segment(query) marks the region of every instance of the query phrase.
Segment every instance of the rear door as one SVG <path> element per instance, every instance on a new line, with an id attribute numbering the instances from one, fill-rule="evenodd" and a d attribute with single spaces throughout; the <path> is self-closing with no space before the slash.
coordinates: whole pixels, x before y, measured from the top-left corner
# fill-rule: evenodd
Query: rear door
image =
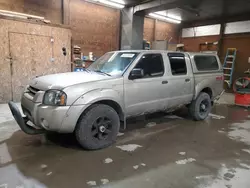
<path id="1" fill-rule="evenodd" d="M 170 65 L 170 75 L 168 79 L 169 81 L 168 87 L 169 93 L 168 93 L 170 97 L 168 102 L 168 106 L 169 108 L 178 106 L 179 105 L 188 104 L 192 100 L 194 93 L 194 81 L 192 69 L 190 61 L 190 59 L 182 53 L 168 53 L 167 58 L 168 62 Z"/>

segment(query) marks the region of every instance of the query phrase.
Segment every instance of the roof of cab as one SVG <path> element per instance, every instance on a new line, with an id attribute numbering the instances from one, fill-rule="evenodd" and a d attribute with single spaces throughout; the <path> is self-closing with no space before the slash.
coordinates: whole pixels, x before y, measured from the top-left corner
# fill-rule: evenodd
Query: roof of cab
<path id="1" fill-rule="evenodd" d="M 217 54 L 209 53 L 193 52 L 184 52 L 176 51 L 160 50 L 120 50 L 116 51 L 110 51 L 113 52 L 120 52 L 135 53 L 148 52 L 152 52 L 157 53 L 155 52 L 162 53 L 181 53 L 186 54 L 190 56 L 199 55 L 210 55 L 217 56 Z"/>
<path id="2" fill-rule="evenodd" d="M 131 52 L 129 53 L 134 53 L 149 52 L 158 52 L 162 53 L 171 52 L 177 52 L 175 51 L 161 50 L 118 50 L 116 51 L 110 51 L 113 52 L 129 52 L 127 53 Z M 186 53 L 184 52 L 179 52 L 182 53 Z"/>
<path id="3" fill-rule="evenodd" d="M 194 52 L 186 52 L 186 55 L 187 53 L 190 57 L 194 57 L 195 55 L 204 56 L 202 55 L 207 56 L 217 56 L 217 54 L 212 53 L 208 53 Z"/>

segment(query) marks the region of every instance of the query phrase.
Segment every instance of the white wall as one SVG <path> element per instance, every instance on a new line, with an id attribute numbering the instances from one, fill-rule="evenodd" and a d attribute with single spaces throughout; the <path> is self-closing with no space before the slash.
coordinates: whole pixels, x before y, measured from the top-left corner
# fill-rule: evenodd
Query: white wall
<path id="1" fill-rule="evenodd" d="M 196 37 L 212 35 L 219 35 L 220 31 L 220 24 L 217 24 L 215 25 L 200 26 L 198 27 L 186 28 L 182 29 L 182 35 L 183 39 L 185 37 Z"/>
<path id="2" fill-rule="evenodd" d="M 241 33 L 245 33 L 250 32 L 250 21 L 240 21 L 238 22 L 231 22 L 226 24 L 225 30 L 225 34 Z"/>
<path id="3" fill-rule="evenodd" d="M 220 31 L 220 24 L 214 24 L 216 25 L 198 26 L 200 27 L 184 28 L 182 30 L 182 36 L 183 38 L 190 37 L 210 36 L 213 35 L 219 35 Z M 224 34 L 245 33 L 250 32 L 250 21 L 240 21 L 236 22 L 231 22 L 226 24 L 225 30 Z"/>

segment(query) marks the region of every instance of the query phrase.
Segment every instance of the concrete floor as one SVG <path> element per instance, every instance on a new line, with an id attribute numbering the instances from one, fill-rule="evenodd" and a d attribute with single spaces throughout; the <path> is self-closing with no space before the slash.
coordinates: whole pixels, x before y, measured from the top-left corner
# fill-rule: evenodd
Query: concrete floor
<path id="1" fill-rule="evenodd" d="M 95 187 L 126 188 L 153 188 L 246 188 L 250 188 L 250 111 L 246 109 L 227 105 L 216 105 L 210 117 L 201 122 L 196 122 L 189 119 L 185 109 L 178 111 L 173 116 L 160 113 L 147 116 L 145 120 L 131 119 L 127 130 L 118 139 L 116 144 L 109 148 L 97 151 L 85 151 L 80 148 L 72 135 L 60 135 L 56 134 L 48 135 L 48 143 L 41 142 L 41 136 L 29 136 L 20 131 L 10 114 L 7 105 L 0 105 L 0 188 L 42 187 L 61 188 Z"/>

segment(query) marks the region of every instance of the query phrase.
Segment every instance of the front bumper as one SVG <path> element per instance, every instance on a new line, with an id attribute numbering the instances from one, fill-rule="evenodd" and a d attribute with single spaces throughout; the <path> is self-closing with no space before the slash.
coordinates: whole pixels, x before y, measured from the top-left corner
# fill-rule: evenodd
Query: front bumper
<path id="1" fill-rule="evenodd" d="M 20 112 L 16 104 L 11 101 L 8 104 L 13 116 L 20 127 L 25 133 L 34 135 L 35 134 L 41 134 L 45 132 L 45 130 L 43 129 L 35 129 L 34 127 L 30 126 L 27 124 L 28 120 L 28 118 L 27 117 L 23 117 Z"/>
<path id="2" fill-rule="evenodd" d="M 24 94 L 22 97 L 21 102 L 22 109 L 25 116 L 35 125 L 40 128 L 50 131 L 60 132 L 61 127 L 63 120 L 66 116 L 68 109 L 69 111 L 70 106 L 52 106 L 44 105 L 40 102 L 38 102 L 31 100 Z"/>
<path id="3" fill-rule="evenodd" d="M 50 131 L 64 133 L 72 133 L 74 130 L 78 120 L 83 111 L 87 108 L 87 105 L 65 106 L 51 106 L 43 105 L 40 101 L 30 98 L 29 95 L 24 93 L 21 100 L 22 111 L 25 116 L 23 118 L 20 112 L 16 105 L 12 101 L 8 103 L 12 112 L 12 113 L 21 129 L 28 134 L 38 134 L 42 133 L 46 131 Z M 27 124 L 28 121 L 31 121 L 39 130 L 32 127 Z M 31 132 L 30 127 L 32 130 Z"/>

